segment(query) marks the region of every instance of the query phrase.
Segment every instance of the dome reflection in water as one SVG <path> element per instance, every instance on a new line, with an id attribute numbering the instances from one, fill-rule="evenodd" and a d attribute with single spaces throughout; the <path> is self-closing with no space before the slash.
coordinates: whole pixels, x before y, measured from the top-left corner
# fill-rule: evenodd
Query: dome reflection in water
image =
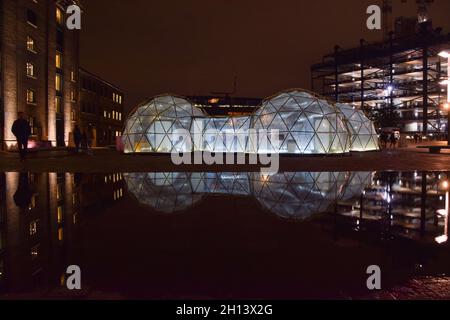
<path id="1" fill-rule="evenodd" d="M 292 219 L 305 219 L 315 214 L 326 212 L 336 200 L 347 200 L 359 195 L 363 189 L 371 183 L 372 172 L 288 172 L 267 176 L 260 173 L 207 173 L 173 172 L 171 173 L 134 173 L 124 174 L 124 178 L 127 184 L 129 192 L 136 198 L 139 203 L 161 213 L 173 213 L 183 211 L 193 206 L 209 194 L 216 194 L 235 195 L 252 197 L 257 200 L 264 209 L 283 218 Z"/>

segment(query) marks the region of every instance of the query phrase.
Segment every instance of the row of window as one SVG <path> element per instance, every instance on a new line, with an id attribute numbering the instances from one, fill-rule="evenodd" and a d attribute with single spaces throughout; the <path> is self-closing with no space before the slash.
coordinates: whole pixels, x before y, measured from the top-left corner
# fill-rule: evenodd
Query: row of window
<path id="1" fill-rule="evenodd" d="M 55 77 L 55 88 L 58 94 L 55 100 L 55 108 L 57 113 L 61 113 L 63 108 L 62 109 L 61 93 L 63 90 L 63 76 L 58 72 Z M 37 54 L 36 42 L 32 36 L 28 35 L 26 41 L 26 47 L 29 52 Z M 30 61 L 26 63 L 26 73 L 28 77 L 33 78 L 37 77 L 35 64 Z M 26 100 L 28 104 L 36 104 L 37 102 L 36 92 L 32 89 L 27 89 L 26 94 Z M 37 16 L 33 10 L 27 9 L 27 22 L 37 28 Z M 61 52 L 57 51 L 55 55 L 55 66 L 58 70 L 62 70 L 63 66 L 63 57 Z M 64 13 L 58 6 L 56 9 L 56 19 L 57 25 L 62 25 L 64 22 Z M 76 101 L 77 95 L 75 91 L 71 91 L 71 96 L 70 97 L 72 101 Z M 62 36 L 59 29 L 57 32 L 57 38 L 61 38 L 58 44 L 62 45 Z M 75 72 L 71 71 L 71 81 L 76 82 Z"/>
<path id="2" fill-rule="evenodd" d="M 33 26 L 37 28 L 38 26 L 38 18 L 36 14 L 33 10 L 29 9 L 27 9 L 27 22 Z M 64 12 L 58 7 L 56 7 L 56 22 L 58 26 L 63 26 L 64 24 Z"/>
<path id="3" fill-rule="evenodd" d="M 27 76 L 34 78 L 36 78 L 35 66 L 34 63 L 30 62 L 27 62 L 26 65 L 26 72 Z M 59 53 L 57 53 L 56 56 L 56 68 L 58 69 L 62 69 L 62 55 Z M 72 81 L 75 81 L 75 75 L 73 71 L 71 74 Z"/>
<path id="4" fill-rule="evenodd" d="M 112 113 L 105 110 L 104 111 L 104 118 L 116 120 L 121 121 L 122 119 L 122 112 L 112 111 Z"/>
<path id="5" fill-rule="evenodd" d="M 27 104 L 36 104 L 37 102 L 36 94 L 35 90 L 31 89 L 27 89 L 26 94 L 26 100 Z M 58 92 L 62 91 L 61 84 L 61 80 L 57 75 L 56 80 L 56 88 L 57 92 Z M 76 92 L 72 90 L 70 94 L 72 94 L 70 98 L 72 102 L 76 102 L 77 100 L 77 94 Z M 55 104 L 57 104 L 57 108 L 58 110 L 58 106 L 60 106 L 60 99 L 61 99 L 58 95 L 56 98 L 58 102 Z"/>
<path id="6" fill-rule="evenodd" d="M 122 104 L 122 96 L 119 94 L 113 93 L 113 101 L 119 104 Z"/>
<path id="7" fill-rule="evenodd" d="M 82 74 L 81 79 L 81 88 L 84 90 L 93 92 L 100 96 L 105 97 L 103 98 L 110 99 L 111 97 L 111 91 L 112 91 L 110 86 L 101 82 L 100 80 L 94 79 L 88 76 L 83 76 Z M 112 98 L 113 102 L 120 104 L 124 103 L 123 102 L 123 96 L 114 92 L 112 94 Z"/>

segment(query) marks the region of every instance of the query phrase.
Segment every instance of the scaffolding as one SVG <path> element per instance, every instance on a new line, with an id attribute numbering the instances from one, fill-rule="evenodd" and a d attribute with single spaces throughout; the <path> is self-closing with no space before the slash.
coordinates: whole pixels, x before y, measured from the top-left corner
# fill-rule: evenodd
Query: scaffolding
<path id="1" fill-rule="evenodd" d="M 439 56 L 439 52 L 450 49 L 450 34 L 443 35 L 441 29 L 432 30 L 431 23 L 421 23 L 415 32 L 405 36 L 390 32 L 389 37 L 386 41 L 370 44 L 361 39 L 359 47 L 343 51 L 339 46 L 334 47 L 334 52 L 323 57 L 322 63 L 316 64 L 311 67 L 311 84 L 312 90 L 320 93 L 326 97 L 337 102 L 351 104 L 367 112 L 372 113 L 378 110 L 387 109 L 398 114 L 399 118 L 398 127 L 406 134 L 420 133 L 426 136 L 443 137 L 447 131 L 447 117 L 446 112 L 442 110 L 442 105 L 447 99 L 447 90 L 440 83 L 447 78 L 448 60 Z"/>

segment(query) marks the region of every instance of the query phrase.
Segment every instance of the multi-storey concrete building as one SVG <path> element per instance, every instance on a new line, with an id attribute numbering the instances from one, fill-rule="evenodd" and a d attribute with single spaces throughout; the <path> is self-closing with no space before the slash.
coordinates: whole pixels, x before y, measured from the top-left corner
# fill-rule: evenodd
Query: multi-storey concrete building
<path id="1" fill-rule="evenodd" d="M 81 131 L 85 132 L 92 142 L 92 146 L 103 146 L 114 145 L 116 142 L 116 137 L 121 135 L 124 118 L 124 95 L 122 91 L 114 85 L 83 69 L 80 69 L 80 99 L 81 103 L 80 124 Z"/>
<path id="2" fill-rule="evenodd" d="M 341 49 L 336 45 L 334 52 L 324 56 L 322 62 L 312 66 L 312 89 L 332 100 L 345 103 L 350 103 L 371 113 L 375 113 L 381 110 L 390 110 L 397 115 L 395 125 L 408 135 L 419 133 L 429 136 L 445 136 L 447 132 L 447 112 L 444 107 L 447 102 L 447 88 L 444 84 L 448 74 L 448 60 L 438 54 L 450 48 L 450 34 L 444 34 L 441 29 L 433 29 L 430 22 L 418 24 L 411 23 L 411 19 L 397 19 L 395 32 L 390 33 L 390 37 L 387 41 L 370 44 L 361 39 L 359 47 L 346 50 Z"/>
<path id="3" fill-rule="evenodd" d="M 79 108 L 78 95 L 79 31 L 66 28 L 66 7 L 77 2 L 72 0 L 1 0 L 0 4 L 1 58 L 1 80 L 0 95 L 1 133 L 2 147 L 14 147 L 15 139 L 11 132 L 11 127 L 19 112 L 25 112 L 32 127 L 32 139 L 40 144 L 55 146 L 68 146 Z"/>

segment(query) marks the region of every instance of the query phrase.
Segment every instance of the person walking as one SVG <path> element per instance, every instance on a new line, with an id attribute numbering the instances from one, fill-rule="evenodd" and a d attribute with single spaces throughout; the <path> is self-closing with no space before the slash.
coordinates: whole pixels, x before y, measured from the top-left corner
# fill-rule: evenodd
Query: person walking
<path id="1" fill-rule="evenodd" d="M 80 129 L 78 125 L 76 125 L 74 129 L 74 140 L 76 153 L 78 154 L 79 152 L 82 140 L 82 134 Z"/>
<path id="2" fill-rule="evenodd" d="M 397 142 L 397 138 L 394 130 L 390 135 L 390 147 L 395 149 L 396 147 Z"/>
<path id="3" fill-rule="evenodd" d="M 31 135 L 31 128 L 28 122 L 25 118 L 24 112 L 19 112 L 18 119 L 14 121 L 13 125 L 11 130 L 16 138 L 20 157 L 21 161 L 25 161 L 27 156 L 28 146 L 28 140 Z"/>

